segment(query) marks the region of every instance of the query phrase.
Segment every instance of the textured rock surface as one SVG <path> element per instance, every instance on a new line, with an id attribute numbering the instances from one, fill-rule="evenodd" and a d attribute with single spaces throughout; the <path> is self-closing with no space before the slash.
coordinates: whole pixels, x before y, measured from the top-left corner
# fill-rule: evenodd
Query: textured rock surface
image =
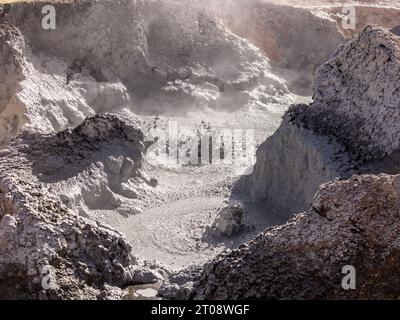
<path id="1" fill-rule="evenodd" d="M 400 86 L 399 76 L 400 68 L 400 38 L 394 34 L 384 29 L 373 27 L 367 27 L 360 35 L 336 51 L 332 58 L 317 70 L 314 87 L 314 100 L 306 114 L 307 122 L 312 122 L 322 134 L 334 136 L 356 154 L 366 160 L 373 158 L 381 158 L 398 150 L 400 145 L 399 138 L 400 132 L 397 120 L 399 116 Z"/>
<path id="2" fill-rule="evenodd" d="M 4 77 L 1 85 L 0 118 L 0 148 L 5 146 L 9 140 L 23 131 L 46 133 L 63 130 L 70 126 L 75 127 L 87 117 L 104 111 L 121 112 L 129 116 L 130 97 L 122 83 L 104 82 L 96 82 L 86 69 L 81 69 L 81 73 L 73 75 L 67 82 L 67 75 L 68 65 L 64 62 L 48 56 L 34 55 L 30 46 L 26 44 L 25 40 L 19 30 L 12 26 L 0 25 L 0 42 L 4 53 L 1 58 L 5 61 L 2 65 Z"/>
<path id="3" fill-rule="evenodd" d="M 284 225 L 268 229 L 257 238 L 236 250 L 224 254 L 205 267 L 204 271 L 192 294 L 192 298 L 201 299 L 338 299 L 346 298 L 369 299 L 398 299 L 400 292 L 398 280 L 400 256 L 399 251 L 400 180 L 399 176 L 367 176 L 354 176 L 349 180 L 331 182 L 323 186 L 316 196 L 308 212 L 296 216 Z M 340 273 L 345 265 L 353 265 L 356 270 L 356 290 L 344 291 L 341 285 L 344 275 Z"/>
<path id="4" fill-rule="evenodd" d="M 44 134 L 40 135 L 26 132 L 10 144 L 10 148 L 4 150 L 2 162 L 15 170 L 22 170 L 19 176 L 26 176 L 28 181 L 33 181 L 44 186 L 55 195 L 68 207 L 83 216 L 101 220 L 104 213 L 110 210 L 125 215 L 139 213 L 141 200 L 155 195 L 151 180 L 142 169 L 142 154 L 144 147 L 142 131 L 133 123 L 131 119 L 109 114 L 100 114 L 93 117 L 88 118 L 80 125 L 73 129 L 68 129 L 55 134 Z"/>
<path id="5" fill-rule="evenodd" d="M 178 272 L 174 273 L 166 279 L 158 291 L 158 295 L 164 298 L 174 300 L 185 300 L 189 299 L 194 285 L 200 278 L 202 271 L 202 267 L 198 266 L 191 266 L 191 267 L 181 270 Z"/>
<path id="6" fill-rule="evenodd" d="M 246 213 L 244 206 L 238 201 L 226 200 L 221 205 L 217 212 L 217 215 L 211 229 L 214 234 L 218 236 L 229 237 L 236 235 L 245 229 L 244 220 Z"/>
<path id="7" fill-rule="evenodd" d="M 82 214 L 93 218 L 89 210 L 92 203 L 100 208 L 102 204 L 114 205 L 117 213 L 119 204 L 118 195 L 127 197 L 138 190 L 139 181 L 146 186 L 148 182 L 141 172 L 141 152 L 143 148 L 143 134 L 136 126 L 126 119 L 112 115 L 99 115 L 88 119 L 75 129 L 69 129 L 58 134 L 32 135 L 26 133 L 0 153 L 0 277 L 2 284 L 0 291 L 0 298 L 101 299 L 105 299 L 110 295 L 115 298 L 116 291 L 106 285 L 117 286 L 158 281 L 166 275 L 161 268 L 134 259 L 130 252 L 131 248 L 122 234 L 98 222 L 84 218 Z M 53 266 L 57 289 L 42 290 L 43 270 L 44 266 Z M 112 169 L 105 169 L 107 161 L 111 162 L 109 153 L 112 148 Z"/>
<path id="8" fill-rule="evenodd" d="M 80 92 L 82 85 L 73 80 L 73 75 L 84 73 L 87 80 L 115 83 L 122 83 L 130 93 L 135 110 L 149 113 L 162 112 L 184 112 L 199 108 L 225 108 L 231 110 L 244 106 L 258 105 L 260 96 L 288 95 L 285 81 L 271 74 L 269 63 L 260 50 L 232 33 L 214 18 L 208 14 L 203 5 L 194 2 L 155 0 L 147 1 L 139 0 L 133 1 L 129 0 L 111 1 L 81 1 L 68 4 L 55 4 L 58 22 L 56 30 L 49 31 L 41 29 L 40 24 L 42 17 L 39 4 L 12 4 L 9 11 L 0 21 L 18 26 L 33 51 L 42 53 L 40 59 L 61 61 L 65 64 L 60 66 L 58 72 L 51 72 L 67 80 L 72 79 L 69 84 Z M 84 114 L 94 108 L 91 102 L 85 98 L 81 99 L 87 108 L 77 106 L 79 112 Z M 44 69 L 50 71 L 49 62 Z M 36 70 L 40 63 L 35 63 Z"/>
<path id="9" fill-rule="evenodd" d="M 0 30 L 0 76 L 2 80 L 0 84 L 0 148 L 9 142 L 9 139 L 17 134 L 21 125 L 24 121 L 22 113 L 24 112 L 24 107 L 15 102 L 13 98 L 18 89 L 18 83 L 24 79 L 23 73 L 21 65 L 23 59 L 23 55 L 22 51 L 23 47 L 23 40 L 19 37 L 19 33 L 15 28 L 4 26 Z"/>
<path id="10" fill-rule="evenodd" d="M 233 31 L 254 43 L 270 58 L 272 64 L 280 69 L 282 74 L 285 74 L 293 89 L 306 89 L 311 87 L 313 74 L 318 66 L 324 63 L 340 44 L 345 43 L 345 37 L 335 20 L 331 18 L 328 14 L 307 8 L 266 1 L 255 0 L 245 1 L 235 0 L 227 2 L 220 2 L 220 14 L 225 22 Z"/>
<path id="11" fill-rule="evenodd" d="M 275 134 L 266 140 L 259 148 L 257 152 L 257 160 L 253 174 L 241 178 L 235 187 L 235 191 L 248 196 L 252 199 L 265 201 L 266 214 L 284 213 L 290 215 L 304 210 L 309 204 L 321 184 L 329 181 L 339 176 L 347 177 L 351 175 L 354 169 L 355 165 L 346 152 L 344 147 L 334 139 L 316 134 L 296 117 L 296 108 L 302 113 L 302 106 L 290 109 L 286 115 L 282 124 Z"/>
<path id="12" fill-rule="evenodd" d="M 354 6 L 356 15 L 356 20 L 355 29 L 343 29 L 343 18 L 344 16 L 343 11 L 348 12 L 343 9 L 343 5 L 324 8 L 320 8 L 329 15 L 329 16 L 337 21 L 339 27 L 347 37 L 351 37 L 359 33 L 366 27 L 370 25 L 375 25 L 389 29 L 390 29 L 399 24 L 398 23 L 400 18 L 400 6 L 394 1 L 383 4 L 378 1 L 372 1 L 372 3 L 361 3 L 357 1 L 357 3 L 347 3 L 345 9 L 350 5 Z"/>
<path id="13" fill-rule="evenodd" d="M 356 35 L 369 25 L 375 25 L 391 29 L 398 24 L 400 17 L 400 9 L 396 1 L 389 1 L 384 3 L 380 1 L 300 1 L 249 0 L 247 1 L 233 0 L 215 2 L 215 10 L 227 26 L 237 34 L 247 39 L 261 49 L 270 59 L 272 65 L 288 80 L 291 89 L 304 93 L 311 94 L 311 90 L 314 73 L 319 66 L 326 62 L 339 45 Z M 347 11 L 350 6 L 355 9 L 355 28 L 344 28 L 346 20 Z"/>
<path id="14" fill-rule="evenodd" d="M 41 195 L 41 190 L 36 185 L 25 182 L 18 177 L 8 175 L 6 179 L 2 178 L 0 184 L 0 206 L 1 210 L 0 233 L 1 244 L 0 251 L 0 276 L 1 282 L 0 295 L 1 299 L 46 299 L 95 299 L 106 283 L 120 286 L 125 284 L 125 270 L 130 264 L 129 252 L 130 246 L 122 235 L 112 229 L 76 215 L 63 206 L 43 190 Z M 56 288 L 45 291 L 41 284 L 46 273 L 42 273 L 45 266 L 50 266 L 54 268 L 54 277 Z"/>
<path id="15" fill-rule="evenodd" d="M 377 172 L 369 163 L 372 159 L 384 162 L 388 155 L 397 151 L 399 144 L 399 131 L 397 123 L 400 81 L 399 77 L 400 55 L 399 38 L 382 28 L 367 27 L 359 36 L 337 50 L 330 60 L 317 70 L 314 87 L 314 101 L 310 106 L 300 105 L 292 107 L 287 113 L 281 126 L 276 133 L 261 145 L 257 153 L 257 161 L 254 172 L 251 176 L 245 177 L 238 183 L 237 190 L 248 195 L 254 200 L 265 200 L 268 211 L 286 212 L 290 214 L 305 210 L 320 184 L 331 180 L 336 177 L 348 177 L 353 173 Z M 389 165 L 380 172 L 392 172 Z"/>

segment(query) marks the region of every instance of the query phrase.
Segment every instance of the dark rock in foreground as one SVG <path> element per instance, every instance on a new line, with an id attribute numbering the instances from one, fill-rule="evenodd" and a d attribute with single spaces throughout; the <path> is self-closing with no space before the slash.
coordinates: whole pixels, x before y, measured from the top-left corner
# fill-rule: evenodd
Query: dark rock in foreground
<path id="1" fill-rule="evenodd" d="M 285 225 L 268 229 L 254 240 L 238 249 L 220 256 L 206 267 L 192 294 L 192 298 L 199 299 L 377 299 L 397 299 L 400 294 L 400 245 L 399 241 L 400 223 L 400 176 L 383 175 L 379 176 L 365 175 L 367 176 L 355 176 L 348 180 L 331 182 L 323 186 L 316 196 L 308 212 L 297 215 Z M 356 271 L 356 290 L 343 290 L 342 285 L 342 268 L 347 265 L 354 266 Z"/>

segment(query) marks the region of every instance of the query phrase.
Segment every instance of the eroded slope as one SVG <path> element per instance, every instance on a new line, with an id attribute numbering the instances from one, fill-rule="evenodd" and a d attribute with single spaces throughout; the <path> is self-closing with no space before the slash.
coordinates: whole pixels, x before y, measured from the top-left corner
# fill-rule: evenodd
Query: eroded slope
<path id="1" fill-rule="evenodd" d="M 396 120 L 398 116 L 398 88 L 400 84 L 398 74 L 400 52 L 399 37 L 384 29 L 368 26 L 359 36 L 338 49 L 328 62 L 319 68 L 316 74 L 314 88 L 314 102 L 308 106 L 300 105 L 291 108 L 286 115 L 280 129 L 260 147 L 257 153 L 257 161 L 254 173 L 250 176 L 242 178 L 237 187 L 239 191 L 249 195 L 253 200 L 266 200 L 266 206 L 270 212 L 276 211 L 292 213 L 306 209 L 308 204 L 321 183 L 329 181 L 336 177 L 349 177 L 352 173 L 371 172 L 378 162 L 383 161 L 398 150 L 398 126 Z M 374 159 L 374 165 L 367 164 Z"/>

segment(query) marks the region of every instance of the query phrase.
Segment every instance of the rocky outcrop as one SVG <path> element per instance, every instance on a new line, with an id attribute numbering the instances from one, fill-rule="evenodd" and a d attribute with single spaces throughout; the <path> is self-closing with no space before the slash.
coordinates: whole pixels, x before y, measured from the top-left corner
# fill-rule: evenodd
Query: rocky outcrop
<path id="1" fill-rule="evenodd" d="M 400 141 L 399 137 L 400 133 L 399 126 L 396 120 L 399 116 L 400 84 L 398 75 L 400 70 L 400 38 L 387 30 L 374 27 L 367 27 L 360 35 L 338 50 L 329 61 L 319 68 L 316 74 L 314 89 L 314 101 L 306 112 L 306 122 L 313 122 L 318 128 L 318 132 L 335 137 L 356 154 L 366 160 L 373 158 L 381 158 L 398 150 Z"/>
<path id="2" fill-rule="evenodd" d="M 369 25 L 375 25 L 390 29 L 398 25 L 400 17 L 400 9 L 395 2 L 381 3 L 377 1 L 358 2 L 340 1 L 268 1 L 252 0 L 246 1 L 230 0 L 215 3 L 215 10 L 229 28 L 237 34 L 247 39 L 261 49 L 269 58 L 273 67 L 288 81 L 291 90 L 307 94 L 311 94 L 313 78 L 317 68 L 327 61 L 339 45 L 345 43 Z M 347 7 L 352 7 L 355 13 L 354 28 L 348 28 L 346 24 Z"/>
<path id="3" fill-rule="evenodd" d="M 43 30 L 40 23 L 43 17 L 41 10 L 43 3 L 21 3 L 11 4 L 7 14 L 0 18 L 0 22 L 16 26 L 21 32 L 31 52 L 25 52 L 33 73 L 52 74 L 56 78 L 69 86 L 66 93 L 74 89 L 78 94 L 75 103 L 68 102 L 68 110 L 75 106 L 68 116 L 61 105 L 62 119 L 80 117 L 70 125 L 75 126 L 83 120 L 82 116 L 93 115 L 97 108 L 96 102 L 105 98 L 92 99 L 97 87 L 104 83 L 123 85 L 121 91 L 130 96 L 122 102 L 124 106 L 145 113 L 180 112 L 184 113 L 189 110 L 207 108 L 219 108 L 232 110 L 245 106 L 260 105 L 260 96 L 289 96 L 284 80 L 271 74 L 268 60 L 257 48 L 228 30 L 200 4 L 194 2 L 155 0 L 124 0 L 117 2 L 101 0 L 97 1 L 79 1 L 66 4 L 53 2 L 57 15 L 57 28 L 53 30 Z M 62 102 L 56 101 L 48 104 L 47 108 L 57 109 Z M 109 108 L 100 112 L 115 112 Z M 37 81 L 44 78 L 36 74 Z M 87 85 L 95 88 L 87 91 Z"/>
<path id="4" fill-rule="evenodd" d="M 109 82 L 96 82 L 90 75 L 86 69 L 81 69 L 81 73 L 73 75 L 67 82 L 66 72 L 68 66 L 65 62 L 58 60 L 53 57 L 33 54 L 31 47 L 27 44 L 19 29 L 9 25 L 0 25 L 0 42 L 3 48 L 2 75 L 0 110 L 0 148 L 6 146 L 9 141 L 23 131 L 27 131 L 39 133 L 46 133 L 63 130 L 69 127 L 75 127 L 88 117 L 106 111 L 129 115 L 130 97 L 125 87 L 121 83 Z"/>
<path id="5" fill-rule="evenodd" d="M 0 276 L 1 283 L 0 298 L 57 299 L 98 299 L 115 298 L 123 293 L 120 288 L 127 285 L 160 281 L 166 274 L 162 267 L 152 265 L 134 258 L 129 244 L 123 235 L 100 222 L 96 214 L 113 206 L 114 212 L 135 213 L 135 209 L 129 199 L 138 200 L 138 190 L 147 190 L 149 196 L 152 189 L 149 180 L 142 170 L 143 133 L 131 120 L 108 114 L 101 114 L 86 120 L 78 127 L 55 134 L 38 135 L 26 132 L 0 153 Z M 124 209 L 120 208 L 122 203 L 132 206 Z M 53 282 L 47 276 L 50 271 Z"/>
<path id="6" fill-rule="evenodd" d="M 210 230 L 213 235 L 218 237 L 232 237 L 244 231 L 245 227 L 244 220 L 247 213 L 242 203 L 238 202 L 240 201 L 225 200 L 218 209 L 217 211 L 215 220 Z"/>
<path id="7" fill-rule="evenodd" d="M 356 164 L 347 154 L 344 146 L 332 138 L 316 134 L 296 117 L 296 113 L 301 113 L 304 106 L 293 107 L 286 115 L 280 127 L 275 134 L 266 140 L 257 151 L 257 160 L 253 174 L 241 178 L 235 187 L 235 191 L 257 201 L 265 201 L 266 214 L 284 214 L 288 216 L 300 212 L 306 208 L 321 184 L 338 177 L 350 177 L 354 171 Z"/>
<path id="8" fill-rule="evenodd" d="M 392 172 L 389 166 L 375 170 L 379 162 L 385 162 L 390 154 L 397 152 L 399 131 L 397 123 L 399 94 L 397 89 L 400 85 L 398 76 L 399 70 L 399 38 L 384 29 L 369 26 L 356 38 L 338 49 L 329 61 L 319 68 L 316 74 L 314 88 L 314 102 L 310 105 L 300 105 L 292 107 L 287 113 L 281 126 L 276 133 L 261 146 L 257 152 L 257 161 L 253 175 L 242 178 L 236 187 L 238 191 L 248 195 L 252 200 L 265 200 L 267 211 L 291 214 L 305 210 L 320 185 L 337 177 L 349 177 L 352 173 L 381 172 Z"/>
<path id="9" fill-rule="evenodd" d="M 194 265 L 174 273 L 167 278 L 160 287 L 157 294 L 161 297 L 172 300 L 185 300 L 189 299 L 194 285 L 200 278 L 202 271 L 202 267 Z"/>
<path id="10" fill-rule="evenodd" d="M 322 186 L 307 212 L 297 215 L 286 224 L 268 229 L 254 240 L 231 252 L 226 252 L 207 265 L 192 294 L 192 298 L 199 299 L 386 299 L 398 299 L 400 287 L 398 278 L 400 261 L 398 236 L 399 232 L 400 196 L 400 176 L 354 176 L 348 180 L 331 182 Z M 343 266 L 354 266 L 356 273 L 356 290 L 346 290 L 341 286 L 346 273 L 342 274 Z"/>
<path id="11" fill-rule="evenodd" d="M 400 41 L 398 37 L 384 29 L 375 27 L 367 27 L 358 37 L 338 49 L 331 59 L 316 72 L 314 101 L 310 106 L 302 105 L 293 106 L 286 114 L 281 128 L 259 150 L 254 174 L 243 179 L 239 185 L 248 190 L 252 198 L 265 198 L 267 210 L 307 211 L 293 217 L 286 225 L 270 228 L 254 240 L 234 251 L 225 253 L 206 266 L 201 278 L 192 294 L 192 298 L 217 299 L 397 299 L 399 294 L 397 280 L 399 257 L 398 253 L 399 175 L 368 175 L 354 176 L 347 180 L 334 180 L 335 176 L 346 178 L 350 173 L 379 172 L 387 170 L 398 174 L 398 106 L 400 99 L 398 92 L 399 82 L 398 73 Z M 345 266 L 354 266 L 357 276 L 357 286 L 355 290 L 346 290 L 341 286 L 344 276 L 341 272 Z M 323 185 L 311 202 L 313 190 L 325 180 L 333 180 Z"/>
<path id="12" fill-rule="evenodd" d="M 348 2 L 340 6 L 337 5 L 329 6 L 325 8 L 315 8 L 328 14 L 333 19 L 337 21 L 339 27 L 346 36 L 350 38 L 357 34 L 370 25 L 375 25 L 389 29 L 392 28 L 398 24 L 400 16 L 400 8 L 397 3 L 393 2 L 383 3 L 379 3 L 379 1 L 372 1 L 372 3 L 362 3 L 360 2 L 349 4 L 355 8 L 355 16 L 356 18 L 355 29 L 343 29 L 343 19 L 346 15 L 342 12 L 349 6 Z"/>
<path id="13" fill-rule="evenodd" d="M 337 22 L 326 13 L 301 6 L 296 6 L 268 1 L 253 0 L 249 1 L 232 0 L 215 5 L 226 25 L 239 35 L 249 40 L 262 50 L 270 59 L 273 66 L 279 69 L 281 74 L 288 80 L 292 90 L 307 93 L 311 87 L 314 71 L 326 61 L 339 45 L 346 41 L 344 34 L 341 32 Z"/>
<path id="14" fill-rule="evenodd" d="M 32 49 L 16 26 L 0 25 L 0 73 L 2 80 L 0 87 L 0 151 L 0 279 L 1 283 L 0 298 L 55 299 L 100 299 L 117 298 L 122 295 L 121 286 L 158 281 L 164 276 L 162 267 L 151 265 L 133 258 L 130 247 L 123 235 L 104 224 L 106 213 L 113 209 L 113 214 L 129 215 L 139 213 L 142 199 L 154 196 L 154 181 L 149 178 L 142 169 L 142 153 L 144 149 L 144 135 L 136 124 L 136 119 L 129 110 L 130 97 L 125 86 L 119 82 L 96 81 L 88 68 L 77 65 L 76 73 L 68 74 L 68 64 L 54 57 L 33 53 Z M 116 115 L 106 114 L 94 115 L 105 111 L 114 111 Z"/>
<path id="15" fill-rule="evenodd" d="M 23 55 L 22 51 L 23 47 L 23 42 L 21 38 L 18 38 L 19 33 L 16 29 L 8 26 L 3 26 L 0 30 L 0 77 L 2 80 L 0 84 L 0 148 L 8 143 L 11 138 L 18 134 L 20 128 L 24 121 L 23 115 L 24 107 L 13 100 L 15 94 L 18 90 L 18 83 L 24 79 L 24 77 L 21 65 L 23 59 Z"/>
<path id="16" fill-rule="evenodd" d="M 130 247 L 123 235 L 105 226 L 78 216 L 63 206 L 42 189 L 17 177 L 1 178 L 0 187 L 0 266 L 0 276 L 1 282 L 0 299 L 96 299 L 102 290 L 109 291 L 103 286 L 107 284 L 120 286 L 125 284 L 125 270 L 130 264 Z"/>
<path id="17" fill-rule="evenodd" d="M 14 171 L 18 170 L 21 177 L 26 176 L 28 181 L 39 183 L 59 198 L 62 203 L 79 214 L 96 219 L 100 218 L 102 210 L 112 210 L 123 215 L 134 214 L 140 212 L 140 205 L 142 200 L 155 194 L 153 186 L 155 182 L 147 176 L 142 167 L 142 158 L 144 147 L 144 134 L 130 119 L 110 114 L 99 114 L 86 120 L 74 129 L 68 129 L 55 134 L 45 134 L 41 135 L 25 132 L 6 149 L 2 153 L 1 163 L 7 168 L 11 167 Z"/>

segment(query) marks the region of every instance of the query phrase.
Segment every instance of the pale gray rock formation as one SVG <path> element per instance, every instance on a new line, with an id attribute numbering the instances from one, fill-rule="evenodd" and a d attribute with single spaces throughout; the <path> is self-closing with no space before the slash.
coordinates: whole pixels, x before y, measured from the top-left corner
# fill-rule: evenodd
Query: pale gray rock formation
<path id="1" fill-rule="evenodd" d="M 378 175 L 353 176 L 347 180 L 333 180 L 335 176 L 345 178 L 352 173 L 388 171 L 398 173 L 398 143 L 399 79 L 400 38 L 382 28 L 367 27 L 358 37 L 338 49 L 331 59 L 316 72 L 314 101 L 310 106 L 302 105 L 293 106 L 286 114 L 281 127 L 275 135 L 267 140 L 258 152 L 257 162 L 254 174 L 242 180 L 239 187 L 249 190 L 250 196 L 266 200 L 267 210 L 282 210 L 304 212 L 295 216 L 285 225 L 267 229 L 263 234 L 238 249 L 220 256 L 206 266 L 201 278 L 193 292 L 192 299 L 335 299 L 349 298 L 362 299 L 398 299 L 398 277 L 391 276 L 398 273 L 398 254 L 399 176 Z M 357 290 L 343 290 L 341 270 L 346 264 L 355 267 L 357 274 Z M 332 181 L 322 185 L 312 201 L 313 190 L 325 181 Z"/>
<path id="2" fill-rule="evenodd" d="M 399 274 L 399 246 L 398 235 L 400 231 L 399 221 L 400 203 L 400 176 L 379 175 L 354 176 L 348 180 L 330 182 L 321 187 L 308 211 L 297 215 L 285 225 L 270 228 L 252 241 L 231 252 L 224 253 L 206 266 L 191 295 L 195 299 L 361 299 L 398 299 L 400 293 Z M 342 274 L 342 268 L 347 265 L 353 266 L 356 271 L 356 290 L 343 290 L 342 281 L 346 274 Z"/>
<path id="3" fill-rule="evenodd" d="M 2 178 L 0 184 L 0 237 L 1 241 L 0 252 L 0 277 L 1 281 L 0 298 L 6 299 L 96 299 L 104 284 L 123 285 L 125 281 L 124 277 L 125 269 L 130 263 L 130 247 L 123 235 L 105 226 L 78 216 L 63 206 L 47 192 L 36 185 L 25 181 L 21 181 L 21 177 L 8 173 L 8 178 Z M 44 267 L 52 266 L 55 288 L 42 287 L 42 282 L 47 280 Z"/>
<path id="4" fill-rule="evenodd" d="M 21 125 L 23 122 L 23 117 L 24 107 L 12 101 L 15 94 L 18 90 L 18 83 L 24 79 L 23 71 L 21 66 L 23 58 L 23 41 L 19 36 L 19 32 L 14 28 L 7 26 L 3 26 L 0 30 L 0 76 L 2 80 L 0 84 L 0 148 L 9 142 L 9 139 L 17 134 Z"/>
<path id="5" fill-rule="evenodd" d="M 67 81 L 68 64 L 53 57 L 33 54 L 32 49 L 26 42 L 23 36 L 16 27 L 7 25 L 0 25 L 0 44 L 2 48 L 2 56 L 1 73 L 3 81 L 0 86 L 0 148 L 4 147 L 11 139 L 23 131 L 46 133 L 63 130 L 69 127 L 75 127 L 88 117 L 103 112 L 123 113 L 128 116 L 134 117 L 129 110 L 131 103 L 130 97 L 125 86 L 119 82 L 96 82 L 86 69 L 81 69 L 80 73 L 72 75 Z"/>
<path id="6" fill-rule="evenodd" d="M 305 210 L 320 185 L 337 177 L 347 178 L 354 173 L 377 172 L 391 172 L 390 166 L 379 166 L 378 162 L 384 163 L 390 154 L 397 153 L 399 145 L 397 119 L 399 111 L 398 105 L 400 100 L 399 91 L 400 44 L 399 38 L 385 29 L 368 26 L 360 35 L 337 50 L 330 60 L 319 68 L 316 74 L 314 88 L 314 101 L 310 106 L 298 105 L 291 108 L 284 117 L 284 121 L 278 131 L 261 146 L 257 152 L 257 161 L 253 175 L 242 178 L 235 189 L 246 194 L 253 200 L 266 200 L 266 209 L 270 212 L 293 214 Z"/>
<path id="7" fill-rule="evenodd" d="M 165 268 L 134 258 L 129 244 L 123 235 L 96 220 L 84 218 L 83 215 L 93 218 L 89 210 L 93 204 L 100 209 L 101 204 L 115 206 L 116 213 L 122 201 L 119 197 L 132 197 L 142 185 L 151 190 L 150 181 L 142 172 L 143 132 L 128 119 L 114 115 L 102 114 L 87 119 L 78 127 L 55 134 L 34 134 L 26 132 L 0 153 L 0 275 L 1 283 L 0 298 L 57 299 L 116 299 L 119 291 L 112 288 L 142 283 L 156 282 L 167 276 L 168 272 Z M 51 265 L 54 271 L 55 288 L 48 288 L 42 285 L 46 275 L 43 268 Z"/>
<path id="8" fill-rule="evenodd" d="M 216 214 L 215 220 L 211 228 L 212 233 L 217 236 L 230 237 L 234 236 L 238 234 L 244 230 L 245 226 L 244 221 L 246 213 L 244 206 L 239 201 L 229 200 L 225 200 L 221 205 Z"/>
<path id="9" fill-rule="evenodd" d="M 253 174 L 241 178 L 235 187 L 235 191 L 247 196 L 252 200 L 265 201 L 266 214 L 287 214 L 287 216 L 300 212 L 306 208 L 321 184 L 340 176 L 347 177 L 353 173 L 355 164 L 346 152 L 344 146 L 332 138 L 316 134 L 296 117 L 297 112 L 302 113 L 303 105 L 291 109 L 286 115 L 280 127 L 275 134 L 266 140 L 257 151 L 257 160 Z"/>
<path id="10" fill-rule="evenodd" d="M 371 26 L 366 28 L 360 35 L 336 51 L 329 61 L 319 68 L 316 74 L 314 88 L 314 101 L 306 113 L 306 121 L 318 127 L 318 131 L 325 135 L 334 136 L 356 154 L 366 160 L 373 158 L 381 158 L 398 150 L 400 145 L 400 132 L 398 123 L 400 94 L 399 88 L 400 56 L 400 38 L 394 34 L 384 29 Z"/>
<path id="11" fill-rule="evenodd" d="M 162 284 L 158 291 L 159 296 L 167 299 L 176 300 L 185 300 L 189 299 L 192 292 L 194 284 L 199 280 L 203 269 L 202 266 L 192 266 L 171 274 Z"/>
<path id="12" fill-rule="evenodd" d="M 73 80 L 74 75 L 84 73 L 86 77 L 97 82 L 122 83 L 131 97 L 135 110 L 148 113 L 163 112 L 177 113 L 200 108 L 222 108 L 232 110 L 245 106 L 263 105 L 258 97 L 263 96 L 274 97 L 278 100 L 285 100 L 281 96 L 289 96 L 285 81 L 271 74 L 268 60 L 261 51 L 245 40 L 235 35 L 227 29 L 201 5 L 194 1 L 136 0 L 123 0 L 117 1 L 95 0 L 61 4 L 54 3 L 57 14 L 57 30 L 43 30 L 40 23 L 43 17 L 40 9 L 42 5 L 37 3 L 11 4 L 7 14 L 0 18 L 0 22 L 7 23 L 18 27 L 32 51 L 33 69 L 58 75 L 79 92 L 87 86 Z M 82 106 L 77 105 L 76 115 L 89 113 L 96 109 L 91 100 L 84 97 L 79 99 Z M 51 71 L 52 64 L 58 66 L 58 72 Z M 42 64 L 41 60 L 58 62 Z"/>
<path id="13" fill-rule="evenodd" d="M 90 75 L 88 70 L 81 66 L 77 67 L 79 72 L 66 77 L 67 64 L 52 57 L 45 57 L 41 54 L 33 54 L 32 49 L 25 41 L 19 30 L 12 26 L 1 25 L 0 44 L 3 50 L 1 69 L 4 80 L 0 85 L 1 98 L 0 107 L 0 148 L 5 147 L 16 135 L 20 138 L 13 142 L 13 147 L 24 151 L 27 160 L 32 168 L 32 178 L 47 185 L 52 192 L 59 195 L 61 201 L 71 209 L 84 216 L 102 220 L 105 210 L 114 210 L 125 216 L 140 212 L 141 201 L 154 193 L 155 180 L 148 177 L 141 167 L 144 137 L 140 129 L 131 123 L 138 121 L 131 111 L 131 98 L 122 82 L 98 82 Z M 93 116 L 104 111 L 109 111 L 119 114 L 119 118 L 111 115 Z"/>
<path id="14" fill-rule="evenodd" d="M 339 45 L 345 43 L 346 39 L 337 22 L 325 12 L 301 6 L 296 6 L 269 1 L 257 0 L 242 1 L 238 0 L 216 1 L 216 10 L 229 28 L 239 35 L 249 40 L 262 50 L 270 59 L 272 65 L 280 70 L 281 74 L 289 81 L 291 89 L 306 92 L 311 88 L 313 76 L 316 69 L 327 60 Z"/>
<path id="15" fill-rule="evenodd" d="M 247 39 L 261 49 L 269 58 L 272 66 L 284 77 L 288 80 L 290 89 L 299 92 L 311 94 L 312 90 L 312 82 L 316 69 L 321 65 L 326 62 L 340 44 L 343 44 L 363 30 L 367 25 L 375 25 L 390 29 L 398 25 L 400 18 L 400 8 L 394 0 L 383 4 L 377 1 L 357 2 L 341 1 L 343 3 L 322 1 L 280 1 L 249 0 L 245 1 L 237 0 L 209 1 L 216 7 L 215 12 L 233 32 Z M 354 28 L 347 28 L 348 5 L 355 9 L 356 21 Z"/>
<path id="16" fill-rule="evenodd" d="M 8 162 L 7 166 L 24 169 L 20 176 L 27 175 L 29 180 L 44 185 L 52 193 L 58 196 L 61 202 L 72 210 L 84 216 L 99 219 L 103 211 L 112 210 L 125 216 L 131 214 L 139 213 L 141 201 L 155 195 L 152 181 L 147 175 L 142 168 L 144 144 L 144 134 L 129 118 L 110 114 L 99 114 L 86 120 L 74 129 L 67 129 L 55 134 L 33 134 L 28 131 L 20 135 L 18 139 L 12 142 L 10 146 L 2 152 L 4 160 Z"/>

